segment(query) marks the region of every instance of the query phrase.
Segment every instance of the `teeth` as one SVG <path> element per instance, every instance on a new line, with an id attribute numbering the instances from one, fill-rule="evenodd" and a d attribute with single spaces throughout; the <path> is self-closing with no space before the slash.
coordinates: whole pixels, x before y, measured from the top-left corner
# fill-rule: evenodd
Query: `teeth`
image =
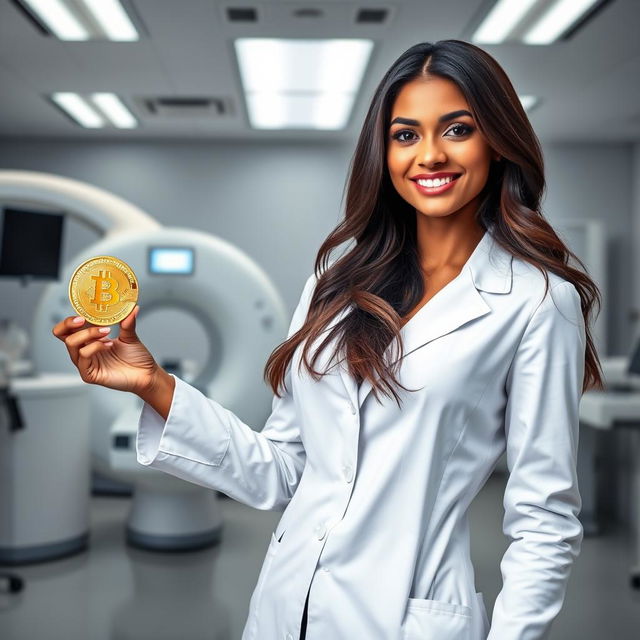
<path id="1" fill-rule="evenodd" d="M 425 187 L 430 188 L 437 187 L 441 186 L 450 182 L 454 179 L 452 175 L 448 177 L 443 179 L 435 179 L 433 180 L 429 179 L 425 180 L 421 179 L 417 180 L 418 184 Z"/>

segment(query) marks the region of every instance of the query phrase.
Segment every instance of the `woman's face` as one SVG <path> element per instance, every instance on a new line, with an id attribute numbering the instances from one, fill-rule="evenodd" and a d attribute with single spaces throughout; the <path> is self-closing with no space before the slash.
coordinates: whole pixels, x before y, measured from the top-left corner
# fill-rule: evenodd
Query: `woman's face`
<path id="1" fill-rule="evenodd" d="M 486 140 L 477 128 L 469 106 L 456 84 L 450 80 L 436 76 L 411 81 L 402 87 L 392 107 L 388 137 L 387 165 L 392 183 L 400 196 L 421 214 L 432 218 L 467 213 L 472 217 L 479 204 L 479 194 L 486 183 L 492 159 L 498 159 L 498 154 L 492 150 Z M 436 174 L 440 172 L 458 175 L 443 191 L 436 186 L 421 188 L 414 178 L 421 174 Z M 402 122 L 395 119 L 411 120 L 413 122 Z M 446 120 L 439 120 L 447 115 Z M 463 115 L 462 110 L 469 112 Z M 454 111 L 456 115 L 449 116 Z"/>

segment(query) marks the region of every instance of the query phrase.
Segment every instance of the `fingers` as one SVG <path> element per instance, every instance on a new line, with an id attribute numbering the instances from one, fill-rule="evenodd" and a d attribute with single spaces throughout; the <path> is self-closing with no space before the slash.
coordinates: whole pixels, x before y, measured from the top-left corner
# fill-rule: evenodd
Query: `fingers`
<path id="1" fill-rule="evenodd" d="M 63 341 L 69 335 L 84 327 L 86 320 L 81 316 L 69 316 L 55 325 L 52 330 L 53 335 Z"/>
<path id="2" fill-rule="evenodd" d="M 67 336 L 64 340 L 66 346 L 73 363 L 77 365 L 79 355 L 85 355 L 80 353 L 81 348 L 88 344 L 95 344 L 96 341 L 106 337 L 111 328 L 107 327 L 101 327 L 91 326 L 91 327 L 79 330 Z M 105 344 L 105 341 L 98 343 Z"/>
<path id="3" fill-rule="evenodd" d="M 108 350 L 113 344 L 113 341 L 106 337 L 101 340 L 94 341 L 78 349 L 78 353 L 80 357 L 87 358 L 91 357 L 100 351 Z"/>

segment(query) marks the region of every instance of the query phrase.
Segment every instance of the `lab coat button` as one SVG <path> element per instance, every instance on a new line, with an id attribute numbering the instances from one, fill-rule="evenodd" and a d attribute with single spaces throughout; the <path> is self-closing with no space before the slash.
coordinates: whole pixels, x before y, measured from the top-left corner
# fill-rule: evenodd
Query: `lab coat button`
<path id="1" fill-rule="evenodd" d="M 287 633 L 285 637 L 285 640 L 293 640 L 293 637 L 291 633 Z"/>
<path id="2" fill-rule="evenodd" d="M 343 470 L 344 477 L 347 483 L 348 483 L 352 482 L 353 478 L 353 470 L 351 466 L 349 465 L 345 465 L 342 470 Z"/>
<path id="3" fill-rule="evenodd" d="M 350 402 L 350 407 L 351 413 L 355 415 L 356 413 L 356 407 L 351 403 Z"/>
<path id="4" fill-rule="evenodd" d="M 320 523 L 315 527 L 315 531 L 317 535 L 318 540 L 322 540 L 324 537 L 326 533 L 326 526 L 324 523 Z"/>

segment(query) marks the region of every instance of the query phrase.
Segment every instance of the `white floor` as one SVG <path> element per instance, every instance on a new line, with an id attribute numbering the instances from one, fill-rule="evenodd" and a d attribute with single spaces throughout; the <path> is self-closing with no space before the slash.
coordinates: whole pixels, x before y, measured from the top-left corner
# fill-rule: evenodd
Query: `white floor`
<path id="1" fill-rule="evenodd" d="M 0 639 L 6 640 L 239 640 L 248 610 L 248 604 L 269 540 L 281 514 L 254 510 L 229 499 L 221 499 L 225 527 L 221 544 L 209 550 L 167 555 L 134 549 L 124 544 L 123 522 L 129 507 L 129 497 L 92 497 L 90 550 L 67 559 L 9 569 L 25 578 L 25 590 L 16 597 L 0 591 Z M 549 640 L 600 640 L 605 637 L 617 640 L 637 640 L 640 636 L 640 592 L 629 588 L 628 571 L 633 559 L 633 544 L 629 537 L 611 528 L 601 537 L 584 539 L 582 552 L 573 569 L 564 606 L 554 624 Z M 483 591 L 490 616 L 501 582 L 499 563 L 507 543 L 501 531 L 503 476 L 493 475 L 471 508 L 472 554 L 476 570 L 477 590 Z"/>

